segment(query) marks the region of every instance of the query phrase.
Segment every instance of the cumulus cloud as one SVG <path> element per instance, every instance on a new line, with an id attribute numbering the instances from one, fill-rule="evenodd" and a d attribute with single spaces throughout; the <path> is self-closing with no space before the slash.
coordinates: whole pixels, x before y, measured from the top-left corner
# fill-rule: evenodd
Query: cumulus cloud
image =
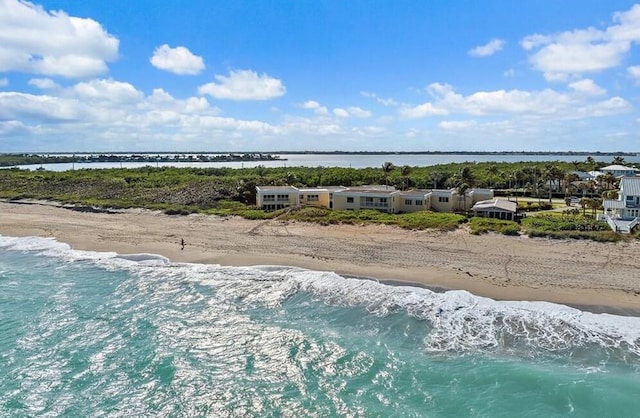
<path id="1" fill-rule="evenodd" d="M 104 101 L 123 104 L 126 103 L 134 103 L 139 101 L 143 98 L 143 93 L 139 91 L 132 85 L 128 83 L 111 80 L 99 79 L 101 80 L 93 80 L 86 82 L 82 82 L 77 84 L 72 88 L 75 96 L 85 101 Z"/>
<path id="2" fill-rule="evenodd" d="M 35 78 L 30 80 L 29 79 L 28 84 L 44 90 L 50 89 L 54 89 L 59 88 L 59 86 L 56 82 L 51 79 L 47 78 Z"/>
<path id="3" fill-rule="evenodd" d="M 285 87 L 279 79 L 273 78 L 266 74 L 258 75 L 255 71 L 249 70 L 232 70 L 228 76 L 219 75 L 215 75 L 216 83 L 210 83 L 203 85 L 198 88 L 198 92 L 202 95 L 207 94 L 218 99 L 224 99 L 241 101 L 246 100 L 264 100 L 273 99 L 284 95 L 286 91 Z"/>
<path id="4" fill-rule="evenodd" d="M 534 69 L 542 72 L 547 80 L 566 80 L 570 77 L 580 76 L 581 74 L 598 72 L 620 65 L 624 57 L 629 51 L 632 43 L 640 41 L 640 4 L 637 4 L 627 11 L 614 14 L 612 24 L 603 30 L 594 28 L 580 29 L 549 35 L 535 34 L 525 37 L 521 42 L 521 46 L 532 53 L 528 58 Z"/>
<path id="5" fill-rule="evenodd" d="M 399 103 L 391 98 L 382 98 L 377 95 L 377 94 L 370 92 L 363 91 L 359 93 L 364 97 L 370 98 L 376 101 L 376 102 L 385 106 L 394 107 L 399 105 Z"/>
<path id="6" fill-rule="evenodd" d="M 321 104 L 316 101 L 312 100 L 311 100 L 304 102 L 301 106 L 301 108 L 306 109 L 313 110 L 315 114 L 322 115 L 328 115 L 328 110 L 326 106 L 322 106 Z"/>
<path id="7" fill-rule="evenodd" d="M 627 68 L 627 71 L 630 76 L 634 79 L 636 83 L 640 83 L 640 65 L 638 66 L 632 66 Z"/>
<path id="8" fill-rule="evenodd" d="M 109 33 L 97 22 L 91 19 L 72 17 L 61 11 L 46 12 L 42 7 L 24 1 L 12 0 L 2 0 L 0 4 L 0 71 L 15 71 L 72 78 L 82 78 L 108 72 L 107 62 L 117 60 L 119 43 L 118 39 Z"/>
<path id="9" fill-rule="evenodd" d="M 597 85 L 593 80 L 589 79 L 583 79 L 569 84 L 569 87 L 576 91 L 587 95 L 594 96 L 601 96 L 607 94 L 607 90 Z"/>
<path id="10" fill-rule="evenodd" d="M 528 117 L 541 116 L 548 118 L 582 118 L 592 116 L 600 116 L 604 114 L 621 113 L 631 110 L 631 106 L 625 99 L 618 97 L 610 98 L 600 102 L 593 102 L 590 98 L 607 93 L 591 80 L 586 79 L 571 84 L 572 92 L 562 92 L 550 89 L 546 89 L 538 91 L 510 90 L 479 91 L 466 96 L 458 93 L 449 84 L 434 83 L 428 86 L 427 91 L 433 97 L 431 101 L 412 107 L 400 108 L 400 115 L 407 118 L 422 118 L 432 116 L 448 115 L 453 113 L 482 116 L 510 114 L 515 115 L 520 114 Z"/>
<path id="11" fill-rule="evenodd" d="M 367 118 L 371 116 L 371 112 L 362 109 L 358 107 L 350 107 L 346 109 L 342 108 L 336 108 L 333 110 L 333 114 L 338 117 L 343 118 L 355 117 L 358 118 Z"/>
<path id="12" fill-rule="evenodd" d="M 468 51 L 469 55 L 476 57 L 483 57 L 490 56 L 494 54 L 502 49 L 506 41 L 499 39 L 491 39 L 488 43 L 484 45 L 478 46 Z"/>
<path id="13" fill-rule="evenodd" d="M 429 102 L 413 107 L 406 107 L 399 110 L 400 115 L 406 118 L 422 118 L 430 116 L 446 115 L 450 112 L 446 109 L 434 106 L 435 105 Z"/>
<path id="14" fill-rule="evenodd" d="M 464 130 L 477 125 L 477 122 L 474 120 L 460 120 L 458 121 L 442 121 L 437 125 L 441 128 L 447 130 Z"/>
<path id="15" fill-rule="evenodd" d="M 190 50 L 184 47 L 180 46 L 173 48 L 166 44 L 155 49 L 153 56 L 150 59 L 151 64 L 156 68 L 176 74 L 181 75 L 196 75 L 203 71 L 205 67 L 204 62 L 202 57 L 194 55 Z"/>
<path id="16" fill-rule="evenodd" d="M 333 114 L 341 118 L 347 118 L 350 116 L 348 111 L 342 108 L 336 108 L 333 110 Z"/>

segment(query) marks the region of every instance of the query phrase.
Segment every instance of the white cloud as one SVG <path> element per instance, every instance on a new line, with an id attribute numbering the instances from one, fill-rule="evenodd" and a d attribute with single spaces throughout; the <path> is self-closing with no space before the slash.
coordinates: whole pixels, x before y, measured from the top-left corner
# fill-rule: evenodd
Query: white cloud
<path id="1" fill-rule="evenodd" d="M 86 101 L 105 101 L 115 103 L 133 103 L 137 102 L 143 97 L 143 93 L 134 88 L 135 87 L 128 83 L 110 80 L 100 79 L 102 80 L 93 80 L 76 84 L 73 88 L 73 90 L 77 97 Z"/>
<path id="2" fill-rule="evenodd" d="M 269 76 L 266 74 L 258 75 L 255 71 L 247 70 L 232 70 L 228 76 L 216 75 L 215 78 L 219 83 L 209 83 L 199 87 L 198 92 L 202 95 L 207 94 L 219 99 L 240 100 L 265 100 L 277 98 L 285 94 L 286 89 L 280 80 Z"/>
<path id="3" fill-rule="evenodd" d="M 173 48 L 166 44 L 155 49 L 153 56 L 150 59 L 151 64 L 156 68 L 176 74 L 181 75 L 193 75 L 198 74 L 203 71 L 205 67 L 203 58 L 195 55 L 185 47 L 180 46 Z"/>
<path id="4" fill-rule="evenodd" d="M 367 110 L 362 109 L 359 107 L 352 106 L 347 109 L 350 115 L 357 118 L 367 118 L 371 117 L 371 112 Z"/>
<path id="5" fill-rule="evenodd" d="M 513 69 L 508 69 L 502 74 L 506 77 L 508 77 L 510 78 L 515 76 L 515 70 Z"/>
<path id="6" fill-rule="evenodd" d="M 528 59 L 534 68 L 544 73 L 545 78 L 552 81 L 563 80 L 583 74 L 597 72 L 618 66 L 622 63 L 624 56 L 629 52 L 632 42 L 640 42 L 640 5 L 636 4 L 629 11 L 613 14 L 613 24 L 603 30 L 592 28 L 574 30 L 551 35 L 534 34 L 526 37 L 521 41 L 522 48 L 533 52 Z"/>
<path id="7" fill-rule="evenodd" d="M 333 110 L 333 114 L 341 118 L 347 118 L 350 116 L 348 111 L 342 108 L 336 108 Z"/>
<path id="8" fill-rule="evenodd" d="M 478 46 L 468 51 L 469 55 L 477 57 L 483 57 L 490 56 L 494 54 L 502 49 L 506 41 L 499 39 L 491 39 L 488 43 L 484 45 Z"/>
<path id="9" fill-rule="evenodd" d="M 6 78 L 0 78 L 0 87 L 4 87 L 9 85 L 9 80 Z"/>
<path id="10" fill-rule="evenodd" d="M 391 98 L 382 98 L 375 94 L 375 93 L 363 91 L 359 93 L 364 97 L 370 98 L 375 100 L 376 102 L 385 106 L 394 107 L 399 105 L 400 104 Z"/>
<path id="11" fill-rule="evenodd" d="M 42 7 L 25 1 L 11 0 L 2 0 L 0 4 L 0 71 L 15 71 L 73 78 L 81 78 L 96 75 L 108 71 L 107 63 L 117 59 L 119 43 L 118 39 L 106 32 L 99 23 L 91 19 L 72 17 L 61 11 L 46 12 Z"/>
<path id="12" fill-rule="evenodd" d="M 29 79 L 28 84 L 44 90 L 50 89 L 54 89 L 59 88 L 59 86 L 56 82 L 51 79 L 47 78 L 35 78 L 30 80 Z"/>
<path id="13" fill-rule="evenodd" d="M 437 125 L 441 128 L 447 130 L 462 130 L 470 128 L 476 126 L 477 122 L 474 120 L 468 120 L 464 121 L 442 121 Z"/>
<path id="14" fill-rule="evenodd" d="M 630 76 L 634 79 L 636 83 L 640 83 L 640 65 L 636 66 L 631 66 L 627 68 L 627 71 Z"/>
<path id="15" fill-rule="evenodd" d="M 328 110 L 326 106 L 322 106 L 318 102 L 313 100 L 309 100 L 302 104 L 301 106 L 304 110 L 305 109 L 313 110 L 315 114 L 322 115 L 328 115 Z"/>
<path id="16" fill-rule="evenodd" d="M 607 94 L 607 90 L 597 85 L 593 80 L 589 79 L 583 79 L 569 84 L 569 87 L 573 89 L 578 92 L 591 96 L 601 96 Z"/>
<path id="17" fill-rule="evenodd" d="M 406 107 L 399 110 L 400 115 L 406 118 L 422 118 L 430 116 L 446 115 L 449 113 L 447 109 L 441 108 L 434 106 L 432 103 L 428 102 L 414 107 Z"/>
<path id="18" fill-rule="evenodd" d="M 371 112 L 362 109 L 358 107 L 350 107 L 346 109 L 342 108 L 336 108 L 333 110 L 333 114 L 341 118 L 355 117 L 358 118 L 367 118 L 371 116 Z"/>
<path id="19" fill-rule="evenodd" d="M 572 92 L 561 92 L 550 89 L 546 89 L 538 91 L 510 90 L 481 91 L 465 96 L 454 91 L 453 87 L 447 84 L 433 83 L 426 88 L 433 100 L 417 106 L 400 109 L 400 115 L 407 118 L 420 118 L 453 114 L 452 113 L 482 116 L 511 114 L 515 115 L 519 114 L 527 117 L 564 118 L 583 118 L 591 116 L 600 116 L 604 114 L 621 113 L 631 110 L 631 105 L 625 100 L 619 97 L 608 99 L 600 102 L 592 101 L 593 97 L 604 95 L 605 91 L 590 80 L 586 79 L 572 84 Z"/>

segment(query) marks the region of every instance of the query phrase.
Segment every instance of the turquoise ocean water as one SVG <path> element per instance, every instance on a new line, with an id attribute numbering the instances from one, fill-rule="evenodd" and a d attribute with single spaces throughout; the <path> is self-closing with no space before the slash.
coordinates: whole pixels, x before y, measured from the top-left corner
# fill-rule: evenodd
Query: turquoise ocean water
<path id="1" fill-rule="evenodd" d="M 590 313 L 550 303 L 499 302 L 458 291 L 436 293 L 420 288 L 386 286 L 373 281 L 345 278 L 332 273 L 281 267 L 244 268 L 172 263 L 162 257 L 74 251 L 64 244 L 48 239 L 0 237 L 0 417 L 142 417 L 245 416 L 300 417 L 304 416 L 391 417 L 631 417 L 640 416 L 640 318 Z"/>

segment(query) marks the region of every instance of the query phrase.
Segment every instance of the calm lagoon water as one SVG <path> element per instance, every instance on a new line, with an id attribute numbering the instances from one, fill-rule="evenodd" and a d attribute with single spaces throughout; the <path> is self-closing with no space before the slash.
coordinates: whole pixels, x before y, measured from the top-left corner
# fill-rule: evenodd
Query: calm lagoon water
<path id="1" fill-rule="evenodd" d="M 522 155 L 497 155 L 493 154 L 479 155 L 449 154 L 427 155 L 393 154 L 369 155 L 337 154 L 323 155 L 301 154 L 284 154 L 280 156 L 286 160 L 246 162 L 186 163 L 162 163 L 154 164 L 129 162 L 131 163 L 104 163 L 46 164 L 41 167 L 51 171 L 65 171 L 73 169 L 91 168 L 95 169 L 106 168 L 136 168 L 150 165 L 184 167 L 217 167 L 248 168 L 261 165 L 267 167 L 290 167 L 295 166 L 318 167 L 345 167 L 362 168 L 371 167 L 380 168 L 383 163 L 388 161 L 397 166 L 427 166 L 450 163 L 475 162 L 563 161 L 585 161 L 588 155 Z M 610 156 L 594 156 L 594 160 L 609 163 L 614 158 Z M 640 163 L 640 156 L 625 156 L 625 161 L 629 163 Z M 19 168 L 36 170 L 41 165 L 24 165 Z"/>
<path id="2" fill-rule="evenodd" d="M 460 291 L 435 293 L 426 289 L 388 286 L 372 281 L 341 277 L 335 274 L 284 267 L 224 267 L 213 265 L 177 264 L 155 255 L 120 256 L 110 253 L 76 251 L 51 239 L 0 237 L 0 417 L 62 416 L 69 417 L 189 417 L 204 416 L 279 417 L 283 416 L 408 417 L 633 417 L 640 412 L 640 318 L 590 313 L 551 303 L 499 302 Z"/>

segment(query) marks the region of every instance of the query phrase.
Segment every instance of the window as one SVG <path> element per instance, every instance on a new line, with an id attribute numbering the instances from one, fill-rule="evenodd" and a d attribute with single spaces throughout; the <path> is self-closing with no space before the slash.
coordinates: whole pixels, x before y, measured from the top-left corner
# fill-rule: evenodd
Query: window
<path id="1" fill-rule="evenodd" d="M 347 203 L 354 203 L 354 198 L 352 197 L 347 197 Z"/>
<path id="2" fill-rule="evenodd" d="M 315 202 L 319 201 L 319 195 L 315 194 L 317 195 L 308 195 L 307 200 L 308 201 L 317 201 Z"/>
<path id="3" fill-rule="evenodd" d="M 287 200 L 287 201 L 289 200 L 289 196 L 285 194 L 281 194 L 277 195 L 277 200 L 281 201 L 283 200 Z"/>
<path id="4" fill-rule="evenodd" d="M 367 204 L 371 204 L 369 205 L 373 204 L 373 198 L 371 197 L 365 197 L 365 203 Z"/>
<path id="5" fill-rule="evenodd" d="M 301 200 L 304 200 L 305 196 L 304 194 L 301 194 L 300 197 Z"/>
<path id="6" fill-rule="evenodd" d="M 423 201 L 421 200 L 416 200 L 415 204 L 418 206 L 422 206 L 423 205 Z"/>
<path id="7" fill-rule="evenodd" d="M 264 195 L 263 200 L 265 202 L 273 202 L 275 199 L 275 195 Z"/>
<path id="8" fill-rule="evenodd" d="M 438 199 L 438 201 L 442 203 L 446 203 L 449 202 L 449 198 L 444 196 L 439 196 Z"/>
<path id="9" fill-rule="evenodd" d="M 413 201 L 410 199 L 405 199 L 404 203 L 405 203 L 406 206 L 411 206 Z"/>
<path id="10" fill-rule="evenodd" d="M 631 201 L 635 200 L 634 199 L 634 196 L 629 195 L 629 196 L 626 197 L 626 200 Z"/>
<path id="11" fill-rule="evenodd" d="M 389 201 L 388 200 L 387 198 L 380 198 L 380 203 L 385 204 Z"/>

